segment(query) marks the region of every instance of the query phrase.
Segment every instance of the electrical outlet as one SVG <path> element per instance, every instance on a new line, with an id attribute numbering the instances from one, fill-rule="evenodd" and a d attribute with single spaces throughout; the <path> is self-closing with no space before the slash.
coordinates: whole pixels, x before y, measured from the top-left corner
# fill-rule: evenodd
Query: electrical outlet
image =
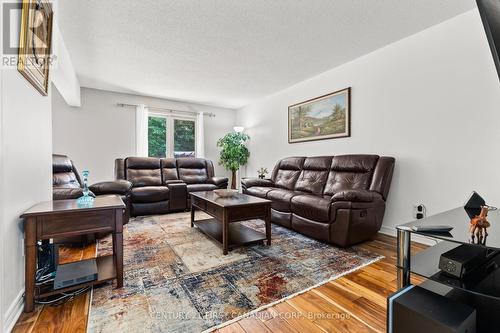
<path id="1" fill-rule="evenodd" d="M 426 209 L 425 205 L 420 203 L 421 204 L 415 204 L 413 208 L 413 218 L 418 219 L 422 219 L 426 217 Z"/>

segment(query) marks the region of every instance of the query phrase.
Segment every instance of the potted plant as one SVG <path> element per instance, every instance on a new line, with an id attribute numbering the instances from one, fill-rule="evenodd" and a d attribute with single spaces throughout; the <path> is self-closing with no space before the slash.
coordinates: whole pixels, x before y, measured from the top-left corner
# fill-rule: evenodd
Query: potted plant
<path id="1" fill-rule="evenodd" d="M 223 137 L 218 140 L 217 146 L 221 148 L 220 154 L 219 165 L 223 165 L 226 170 L 230 170 L 232 174 L 231 188 L 236 190 L 236 172 L 241 166 L 246 164 L 250 155 L 249 151 L 245 144 L 250 138 L 248 135 L 240 132 L 232 132 L 227 134 Z"/>
<path id="2" fill-rule="evenodd" d="M 265 177 L 268 173 L 268 172 L 267 168 L 262 167 L 258 170 L 257 171 L 259 180 L 260 179 L 264 179 Z"/>

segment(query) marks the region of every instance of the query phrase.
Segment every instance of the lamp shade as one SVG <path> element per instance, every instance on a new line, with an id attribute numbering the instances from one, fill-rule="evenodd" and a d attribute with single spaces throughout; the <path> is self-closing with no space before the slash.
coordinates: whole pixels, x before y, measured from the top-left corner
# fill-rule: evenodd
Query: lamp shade
<path id="1" fill-rule="evenodd" d="M 245 128 L 242 126 L 236 126 L 233 128 L 235 132 L 239 133 L 243 132 Z"/>

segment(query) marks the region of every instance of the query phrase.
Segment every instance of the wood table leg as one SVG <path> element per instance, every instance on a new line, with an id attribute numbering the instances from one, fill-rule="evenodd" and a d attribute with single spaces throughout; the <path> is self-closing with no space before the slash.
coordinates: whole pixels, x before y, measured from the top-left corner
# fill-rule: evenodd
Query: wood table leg
<path id="1" fill-rule="evenodd" d="M 117 286 L 119 288 L 123 288 L 123 219 L 122 221 L 123 213 L 121 210 L 117 210 L 115 214 L 115 231 L 112 236 L 113 240 L 113 250 L 115 258 Z"/>
<path id="2" fill-rule="evenodd" d="M 113 236 L 113 245 L 115 258 L 116 270 L 117 287 L 119 288 L 123 287 L 123 234 L 121 233 L 114 233 Z"/>
<path id="3" fill-rule="evenodd" d="M 196 209 L 194 205 L 192 203 L 191 205 L 191 227 L 194 227 L 195 215 L 195 211 Z M 193 200 L 192 198 L 191 200 Z"/>
<path id="4" fill-rule="evenodd" d="M 265 227 L 266 231 L 267 245 L 270 246 L 271 244 L 271 215 L 270 210 L 269 208 L 268 213 L 265 219 Z"/>
<path id="5" fill-rule="evenodd" d="M 24 312 L 31 312 L 34 310 L 35 286 L 36 264 L 36 218 L 28 218 L 25 224 L 25 295 Z"/>
<path id="6" fill-rule="evenodd" d="M 227 255 L 228 254 L 229 242 L 229 224 L 226 212 L 224 209 L 223 215 L 223 219 L 222 224 L 223 222 L 223 255 Z"/>

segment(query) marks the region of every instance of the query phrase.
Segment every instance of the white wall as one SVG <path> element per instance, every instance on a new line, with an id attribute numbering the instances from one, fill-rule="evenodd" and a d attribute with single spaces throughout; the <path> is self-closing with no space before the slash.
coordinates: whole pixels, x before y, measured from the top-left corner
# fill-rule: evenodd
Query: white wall
<path id="1" fill-rule="evenodd" d="M 81 93 L 81 108 L 69 107 L 54 88 L 53 101 L 53 147 L 54 153 L 66 154 L 72 158 L 79 169 L 88 169 L 90 173 L 89 179 L 91 183 L 114 179 L 114 162 L 115 158 L 135 155 L 135 114 L 133 108 L 121 108 L 116 106 L 116 102 L 135 104 L 142 104 L 179 110 L 213 112 L 217 117 L 204 117 L 205 149 L 205 157 L 214 161 L 217 176 L 230 174 L 217 164 L 219 151 L 216 145 L 217 140 L 234 127 L 236 114 L 234 110 L 177 102 L 167 100 L 92 89 L 82 88 Z"/>
<path id="2" fill-rule="evenodd" d="M 462 204 L 471 190 L 476 189 L 492 204 L 500 206 L 500 179 L 498 149 L 500 138 L 500 86 L 477 10 L 473 10 L 457 17 L 286 89 L 238 111 L 237 123 L 246 127 L 251 138 L 250 148 L 251 157 L 245 173 L 253 177 L 260 166 L 272 168 L 278 159 L 288 156 L 336 155 L 347 153 L 371 153 L 394 156 L 397 162 L 384 223 L 386 229 L 412 219 L 413 203 L 425 203 L 430 214 L 453 208 Z M 352 137 L 340 139 L 287 144 L 287 107 L 292 104 L 344 88 L 352 86 Z"/>
<path id="3" fill-rule="evenodd" d="M 35 89 L 15 68 L 2 68 L 0 90 L 0 220 L 1 227 L 0 240 L 2 247 L 0 255 L 2 259 L 1 282 L 1 314 L 2 330 L 8 330 L 15 322 L 22 308 L 22 295 L 24 287 L 24 260 L 22 246 L 23 228 L 19 215 L 29 207 L 40 201 L 50 200 L 52 195 L 51 190 L 52 169 L 51 164 L 52 142 L 51 103 L 51 96 L 43 97 Z"/>
<path id="4" fill-rule="evenodd" d="M 57 60 L 57 62 L 52 71 L 51 80 L 54 86 L 59 90 L 60 94 L 69 105 L 77 107 L 81 106 L 80 86 L 78 78 L 75 71 L 68 51 L 56 21 L 54 22 L 53 29 L 53 40 L 52 51 Z"/>

